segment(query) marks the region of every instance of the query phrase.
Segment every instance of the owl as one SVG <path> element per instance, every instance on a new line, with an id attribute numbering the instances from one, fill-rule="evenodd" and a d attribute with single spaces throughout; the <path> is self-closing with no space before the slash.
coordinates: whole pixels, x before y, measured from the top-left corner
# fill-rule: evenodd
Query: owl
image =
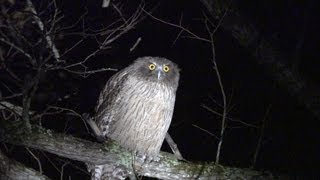
<path id="1" fill-rule="evenodd" d="M 169 60 L 161 57 L 141 57 L 136 60 L 130 65 L 112 76 L 106 84 L 100 95 L 96 108 L 95 120 L 98 127 L 104 136 L 117 142 L 119 145 L 136 154 L 145 156 L 151 158 L 156 158 L 159 152 L 172 119 L 174 108 L 176 94 L 179 78 L 179 69 L 177 65 Z M 98 166 L 96 170 L 98 169 L 97 174 L 101 175 L 104 166 Z"/>

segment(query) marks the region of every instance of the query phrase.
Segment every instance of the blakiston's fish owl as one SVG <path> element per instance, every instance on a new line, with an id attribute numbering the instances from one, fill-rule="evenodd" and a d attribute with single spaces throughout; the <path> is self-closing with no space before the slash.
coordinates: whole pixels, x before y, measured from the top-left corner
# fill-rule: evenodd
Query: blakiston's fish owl
<path id="1" fill-rule="evenodd" d="M 158 155 L 171 121 L 174 109 L 175 99 L 179 78 L 179 70 L 176 64 L 167 59 L 159 57 L 143 57 L 137 59 L 134 63 L 112 76 L 105 86 L 100 95 L 96 110 L 96 115 L 95 119 L 99 128 L 106 137 L 116 141 L 123 147 L 135 153 L 149 157 L 154 158 Z M 103 166 L 100 166 L 96 175 L 102 176 L 103 170 Z"/>

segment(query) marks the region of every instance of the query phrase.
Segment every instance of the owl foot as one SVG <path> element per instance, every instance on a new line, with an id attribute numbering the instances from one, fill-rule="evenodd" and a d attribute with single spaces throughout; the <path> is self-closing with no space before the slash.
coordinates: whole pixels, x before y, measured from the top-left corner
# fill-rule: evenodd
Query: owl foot
<path id="1" fill-rule="evenodd" d="M 161 159 L 157 156 L 149 156 L 145 154 L 139 153 L 135 153 L 135 157 L 136 161 L 143 164 L 144 163 L 149 163 L 153 161 L 157 162 Z"/>
<path id="2" fill-rule="evenodd" d="M 131 172 L 130 172 L 124 167 L 120 165 L 119 166 L 115 165 L 108 164 L 100 165 L 93 165 L 87 164 L 89 170 L 91 174 L 91 180 L 99 180 L 103 179 L 107 180 L 124 180 L 129 176 L 131 175 Z"/>

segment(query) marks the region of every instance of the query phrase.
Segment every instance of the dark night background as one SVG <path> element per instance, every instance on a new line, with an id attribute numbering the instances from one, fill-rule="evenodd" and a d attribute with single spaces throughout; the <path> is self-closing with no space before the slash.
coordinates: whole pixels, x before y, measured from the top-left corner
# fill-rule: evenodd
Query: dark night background
<path id="1" fill-rule="evenodd" d="M 256 62 L 248 49 L 243 47 L 230 34 L 221 28 L 214 34 L 216 59 L 220 71 L 228 102 L 228 117 L 232 118 L 228 123 L 221 152 L 220 161 L 222 165 L 245 168 L 250 167 L 260 134 L 261 121 L 265 120 L 265 128 L 261 145 L 255 168 L 259 170 L 267 170 L 272 172 L 288 174 L 292 177 L 306 179 L 311 177 L 319 178 L 319 157 L 320 148 L 318 119 L 304 104 L 282 87 L 278 83 L 264 66 Z M 221 94 L 216 74 L 213 68 L 210 44 L 189 38 L 185 32 L 176 40 L 181 29 L 160 22 L 147 15 L 135 28 L 114 42 L 110 48 L 99 53 L 86 65 L 90 68 L 107 67 L 120 69 L 125 67 L 138 57 L 145 56 L 160 56 L 168 58 L 178 64 L 181 70 L 174 115 L 169 131 L 185 158 L 191 161 L 214 161 L 218 143 L 217 139 L 200 128 L 219 136 L 221 124 L 221 117 L 214 114 L 202 106 L 206 106 L 219 112 L 223 110 L 217 105 L 222 103 Z M 319 72 L 320 64 L 318 50 L 320 37 L 319 32 L 319 1 L 313 0 L 302 1 L 294 0 L 273 1 L 265 0 L 256 1 L 236 1 L 239 12 L 259 30 L 265 38 L 273 42 L 277 56 L 282 56 L 285 64 L 296 72 L 305 81 L 319 86 L 320 79 Z M 93 74 L 86 79 L 64 71 L 53 71 L 45 76 L 38 91 L 40 95 L 35 97 L 33 104 L 34 109 L 41 109 L 48 103 L 70 108 L 80 113 L 93 113 L 99 93 L 105 83 L 115 72 L 111 71 Z M 203 12 L 207 12 L 200 1 L 175 1 L 163 0 L 161 1 L 148 1 L 145 9 L 151 9 L 156 6 L 152 14 L 156 17 L 172 23 L 179 24 L 179 20 L 182 14 L 182 26 L 202 37 L 209 38 L 203 20 Z M 66 24 L 74 22 L 87 9 L 86 23 L 93 29 L 99 29 L 103 23 L 110 23 L 108 18 L 114 14 L 110 8 L 101 9 L 101 4 L 94 1 L 59 1 L 59 5 L 65 17 L 63 21 Z M 49 117 L 41 122 L 44 126 L 52 129 L 79 137 L 94 140 L 85 129 L 83 122 L 76 118 L 61 115 L 61 118 Z M 70 176 L 74 179 L 78 179 L 84 175 L 85 166 L 78 162 L 70 161 L 70 165 L 65 167 L 65 178 Z M 80 59 L 88 54 L 96 45 L 92 39 L 86 39 L 86 43 L 68 55 L 70 59 Z M 12 147 L 12 152 L 11 157 L 36 168 L 38 164 L 25 152 L 24 148 Z M 54 179 L 58 179 L 60 175 L 43 154 L 39 153 L 43 161 L 45 174 Z M 62 49 L 71 45 L 77 41 L 77 37 L 72 35 L 66 36 L 57 41 L 57 46 Z M 123 1 L 122 6 L 128 16 L 140 2 Z M 128 51 L 140 36 L 142 40 L 133 52 Z M 67 95 L 72 95 L 68 100 L 60 102 L 56 100 Z M 68 160 L 62 159 L 53 162 L 58 164 Z M 170 152 L 165 142 L 163 149 Z M 247 126 L 241 121 L 255 126 Z M 39 98 L 41 94 L 47 98 Z"/>

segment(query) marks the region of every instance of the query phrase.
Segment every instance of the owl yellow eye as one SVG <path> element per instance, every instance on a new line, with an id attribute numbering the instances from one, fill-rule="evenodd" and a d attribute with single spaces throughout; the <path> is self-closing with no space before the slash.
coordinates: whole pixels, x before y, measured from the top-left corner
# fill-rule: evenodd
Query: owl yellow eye
<path id="1" fill-rule="evenodd" d="M 154 69 L 155 71 L 156 65 L 152 63 L 152 64 L 149 65 L 149 69 L 153 71 Z"/>
<path id="2" fill-rule="evenodd" d="M 165 65 L 163 67 L 163 71 L 166 72 L 168 72 L 170 70 L 169 66 Z"/>

